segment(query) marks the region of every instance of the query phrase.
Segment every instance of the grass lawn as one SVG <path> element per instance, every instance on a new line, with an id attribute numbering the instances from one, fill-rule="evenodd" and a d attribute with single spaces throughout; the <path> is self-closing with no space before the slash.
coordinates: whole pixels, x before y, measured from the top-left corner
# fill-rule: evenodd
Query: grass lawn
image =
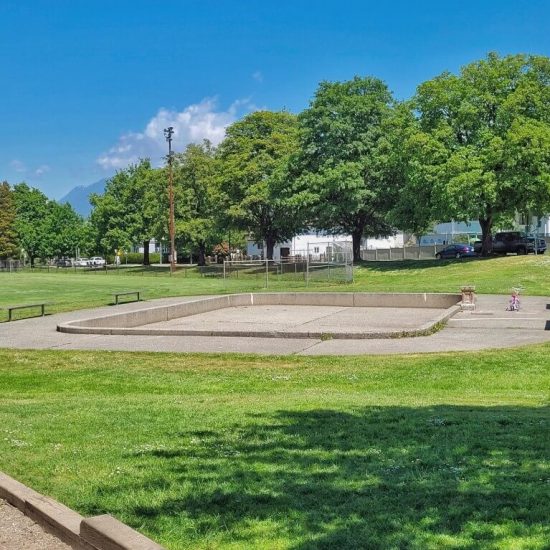
<path id="1" fill-rule="evenodd" d="M 0 469 L 87 515 L 111 513 L 169 548 L 212 548 L 547 549 L 550 538 L 550 345 L 510 350 L 412 356 L 319 358 L 49 351 L 0 351 Z M 450 267 L 425 266 L 427 273 L 452 272 Z M 371 267 L 368 272 L 375 278 L 382 275 Z"/>
<path id="2" fill-rule="evenodd" d="M 526 295 L 550 295 L 550 258 L 543 256 L 511 256 L 499 258 L 467 260 L 380 262 L 363 263 L 355 268 L 355 282 L 351 284 L 315 283 L 306 288 L 301 280 L 273 278 L 268 290 L 324 290 L 382 292 L 457 292 L 462 284 L 475 284 L 479 293 L 507 294 L 513 286 L 522 286 Z M 166 269 L 152 268 L 147 270 L 138 269 L 121 269 L 116 272 L 76 272 L 71 269 L 56 269 L 50 272 L 38 271 L 34 272 L 0 273 L 0 305 L 22 304 L 45 300 L 53 303 L 49 311 L 57 312 L 106 305 L 112 301 L 111 292 L 116 291 L 142 289 L 146 299 L 183 295 L 217 294 L 231 292 L 243 292 L 263 289 L 264 277 L 260 275 L 254 277 L 234 279 L 224 283 L 223 279 L 201 277 L 196 269 L 185 269 L 170 277 Z M 21 316 L 29 314 L 26 310 L 15 313 Z"/>

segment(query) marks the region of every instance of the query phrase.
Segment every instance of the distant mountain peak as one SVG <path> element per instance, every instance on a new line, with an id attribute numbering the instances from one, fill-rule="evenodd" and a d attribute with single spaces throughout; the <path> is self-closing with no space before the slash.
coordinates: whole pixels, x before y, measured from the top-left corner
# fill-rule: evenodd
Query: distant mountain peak
<path id="1" fill-rule="evenodd" d="M 90 215 L 92 208 L 89 201 L 89 196 L 94 193 L 103 195 L 106 183 L 111 178 L 104 178 L 89 185 L 80 185 L 75 187 L 62 197 L 58 202 L 63 203 L 69 203 L 77 213 L 84 217 L 88 217 Z"/>

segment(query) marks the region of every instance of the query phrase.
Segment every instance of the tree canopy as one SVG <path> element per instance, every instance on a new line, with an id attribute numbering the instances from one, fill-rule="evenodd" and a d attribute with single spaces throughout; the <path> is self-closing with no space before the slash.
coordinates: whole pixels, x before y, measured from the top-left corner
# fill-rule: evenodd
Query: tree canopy
<path id="1" fill-rule="evenodd" d="M 320 229 L 325 229 L 334 233 L 352 234 L 354 260 L 360 259 L 360 241 L 363 236 L 389 234 L 392 229 L 387 217 L 399 184 L 399 177 L 392 166 L 395 161 L 391 147 L 395 124 L 391 122 L 395 103 L 389 90 L 381 80 L 372 77 L 356 78 L 345 82 L 322 82 L 317 90 L 309 108 L 300 114 L 301 146 L 298 163 L 301 174 L 300 194 L 303 208 L 309 211 L 310 222 Z"/>
<path id="2" fill-rule="evenodd" d="M 257 111 L 248 115 L 227 128 L 226 137 L 218 149 L 217 158 L 220 163 L 218 173 L 220 188 L 228 221 L 237 228 L 248 231 L 257 242 L 266 242 L 266 258 L 272 259 L 274 245 L 293 237 L 300 228 L 301 223 L 297 216 L 292 214 L 292 206 L 281 191 L 285 188 L 289 159 L 298 147 L 298 127 L 296 117 L 288 112 Z"/>
<path id="3" fill-rule="evenodd" d="M 501 57 L 492 52 L 486 59 L 465 66 L 458 75 L 446 73 L 420 85 L 414 98 L 421 130 L 409 141 L 409 146 L 416 147 L 416 184 L 419 172 L 425 176 L 425 185 L 432 187 L 422 195 L 431 197 L 432 218 L 441 220 L 454 218 L 463 221 L 478 219 L 483 232 L 483 253 L 488 254 L 492 249 L 491 231 L 495 222 L 513 217 L 516 212 L 533 210 L 537 213 L 547 212 L 550 206 L 550 61 L 547 57 L 520 55 Z"/>
<path id="4" fill-rule="evenodd" d="M 130 249 L 134 243 L 142 242 L 144 246 L 144 264 L 149 265 L 149 242 L 158 230 L 156 219 L 156 215 L 159 210 L 158 203 L 163 201 L 162 194 L 165 190 L 159 188 L 158 170 L 153 169 L 149 160 L 145 159 L 120 171 L 108 181 L 103 195 L 92 195 L 90 199 L 93 207 L 91 221 L 98 237 L 98 244 L 104 252 L 113 252 L 119 249 Z"/>
<path id="5" fill-rule="evenodd" d="M 54 256 L 73 256 L 77 248 L 84 252 L 92 247 L 89 225 L 77 214 L 69 204 L 60 204 L 50 199 L 39 190 L 28 186 L 25 182 L 13 186 L 13 195 L 16 213 L 14 225 L 20 247 L 28 256 L 33 266 L 36 258 L 50 258 Z"/>
<path id="6" fill-rule="evenodd" d="M 176 232 L 180 239 L 189 244 L 191 248 L 199 251 L 198 265 L 204 265 L 206 260 L 206 252 L 222 240 L 222 232 L 219 221 L 220 198 L 215 176 L 215 149 L 209 141 L 205 140 L 202 144 L 191 144 L 187 146 L 184 152 L 175 156 L 175 172 Z"/>
<path id="7" fill-rule="evenodd" d="M 16 211 L 12 190 L 7 182 L 0 183 L 0 210 L 1 214 L 0 219 L 0 259 L 4 259 L 12 257 L 18 249 L 17 234 L 15 227 Z"/>
<path id="8" fill-rule="evenodd" d="M 193 144 L 174 156 L 176 243 L 199 253 L 199 262 L 233 230 L 244 231 L 257 242 L 266 242 L 266 258 L 273 258 L 273 248 L 307 228 L 352 236 L 354 261 L 359 259 L 361 237 L 388 235 L 397 228 L 422 235 L 434 222 L 479 220 L 483 234 L 483 254 L 491 252 L 493 226 L 510 223 L 517 213 L 547 214 L 550 210 L 550 59 L 542 56 L 514 55 L 502 57 L 492 52 L 484 59 L 463 67 L 459 74 L 444 73 L 420 85 L 411 101 L 397 102 L 384 82 L 374 77 L 356 77 L 346 82 L 321 82 L 308 108 L 297 116 L 287 112 L 256 111 L 227 127 L 225 139 L 216 149 L 209 143 Z M 94 208 L 91 219 L 101 249 L 107 252 L 144 242 L 144 264 L 148 264 L 148 240 L 166 238 L 168 225 L 167 168 L 153 168 L 147 159 L 118 172 L 108 183 L 104 195 L 91 197 Z M 62 248 L 46 243 L 41 234 L 46 217 L 44 199 L 27 189 L 15 187 L 14 194 L 18 215 L 15 224 L 21 245 L 31 256 Z M 63 232 L 49 219 L 53 231 Z M 21 203 L 26 214 L 19 216 Z"/>
<path id="9" fill-rule="evenodd" d="M 32 266 L 36 257 L 47 257 L 47 238 L 45 226 L 48 212 L 48 198 L 40 190 L 29 187 L 26 183 L 21 183 L 14 186 L 14 196 L 17 214 L 15 225 L 20 245 L 23 250 L 28 254 Z"/>

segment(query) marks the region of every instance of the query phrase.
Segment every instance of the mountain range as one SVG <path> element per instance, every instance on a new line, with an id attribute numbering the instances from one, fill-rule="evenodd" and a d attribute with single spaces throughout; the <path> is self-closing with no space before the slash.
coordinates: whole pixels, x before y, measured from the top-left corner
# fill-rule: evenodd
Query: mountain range
<path id="1" fill-rule="evenodd" d="M 92 208 L 89 201 L 89 196 L 94 193 L 99 194 L 104 194 L 105 185 L 109 178 L 104 178 L 86 186 L 81 185 L 74 188 L 61 198 L 58 202 L 63 203 L 69 203 L 77 213 L 84 217 L 88 217 L 90 215 Z"/>

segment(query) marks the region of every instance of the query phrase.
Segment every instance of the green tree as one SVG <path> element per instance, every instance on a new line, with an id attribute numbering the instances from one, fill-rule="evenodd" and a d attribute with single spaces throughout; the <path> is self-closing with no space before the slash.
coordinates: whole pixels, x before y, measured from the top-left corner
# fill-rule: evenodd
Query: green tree
<path id="1" fill-rule="evenodd" d="M 14 202 L 13 193 L 8 183 L 4 181 L 0 186 L 0 259 L 5 259 L 13 256 L 16 252 L 18 248 L 17 237 L 17 233 L 15 227 L 16 210 Z"/>
<path id="2" fill-rule="evenodd" d="M 48 206 L 49 200 L 40 190 L 30 187 L 24 183 L 14 185 L 13 193 L 16 209 L 16 216 L 15 225 L 20 245 L 28 256 L 32 267 L 36 258 L 45 257 L 47 256 L 46 238 L 47 234 L 45 226 L 48 214 Z"/>
<path id="3" fill-rule="evenodd" d="M 298 129 L 296 117 L 288 112 L 257 111 L 232 124 L 226 131 L 226 137 L 219 147 L 217 156 L 219 163 L 217 170 L 222 194 L 220 213 L 226 212 L 229 222 L 236 228 L 248 231 L 257 242 L 266 242 L 266 257 L 272 260 L 274 244 L 290 239 L 299 230 L 301 223 L 291 210 L 291 204 L 285 194 L 288 163 L 291 155 L 298 148 Z"/>
<path id="4" fill-rule="evenodd" d="M 538 212 L 550 209 L 550 81 L 550 58 L 539 56 L 515 55 L 503 57 L 491 52 L 486 59 L 464 66 L 458 75 L 445 73 L 419 86 L 415 98 L 415 103 L 419 117 L 420 132 L 411 139 L 416 145 L 415 163 L 418 173 L 430 174 L 425 183 L 432 188 L 423 195 L 431 197 L 432 218 L 440 220 L 453 218 L 462 221 L 478 219 L 482 229 L 482 253 L 486 255 L 492 250 L 492 228 L 495 223 L 513 217 L 516 212 L 531 210 Z"/>
<path id="5" fill-rule="evenodd" d="M 215 150 L 209 141 L 205 140 L 202 144 L 189 144 L 183 153 L 175 155 L 176 219 L 176 233 L 187 243 L 198 251 L 198 265 L 205 265 L 207 249 L 218 243 L 221 238 L 220 224 L 218 223 L 219 201 L 219 193 L 215 177 Z"/>
<path id="6" fill-rule="evenodd" d="M 159 170 L 152 169 L 149 159 L 145 159 L 120 171 L 107 182 L 104 195 L 91 195 L 90 200 L 93 207 L 90 219 L 97 235 L 98 245 L 104 253 L 111 252 L 120 248 L 129 249 L 134 244 L 139 242 L 143 243 L 144 251 L 144 265 L 149 265 L 149 242 L 155 235 L 154 218 L 157 190 L 159 180 L 158 175 Z"/>
<path id="7" fill-rule="evenodd" d="M 370 77 L 362 78 L 356 77 L 348 82 L 322 82 L 319 86 L 309 108 L 299 115 L 301 130 L 301 153 L 297 163 L 301 173 L 298 197 L 304 208 L 310 211 L 311 221 L 318 229 L 325 229 L 337 234 L 351 234 L 353 241 L 354 262 L 360 259 L 360 244 L 362 236 L 373 236 L 392 233 L 392 229 L 387 216 L 400 181 L 400 175 L 392 147 L 392 130 L 398 127 L 392 119 L 394 103 L 391 93 L 381 80 Z"/>
<path id="8" fill-rule="evenodd" d="M 44 242 L 43 244 L 45 255 L 49 257 L 74 256 L 77 248 L 86 249 L 88 245 L 86 227 L 83 219 L 74 210 L 69 203 L 61 204 L 54 201 L 49 201 L 47 207 L 47 214 L 43 225 L 44 237 Z"/>

